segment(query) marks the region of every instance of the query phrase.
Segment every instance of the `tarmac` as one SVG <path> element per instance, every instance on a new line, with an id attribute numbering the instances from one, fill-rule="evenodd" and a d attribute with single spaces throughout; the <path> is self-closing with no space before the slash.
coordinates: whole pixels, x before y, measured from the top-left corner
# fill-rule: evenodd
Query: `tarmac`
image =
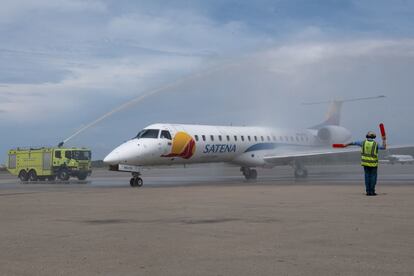
<path id="1" fill-rule="evenodd" d="M 97 170 L 87 182 L 21 184 L 15 178 L 4 173 L 0 173 L 0 275 L 414 275 L 414 165 L 381 165 L 376 197 L 367 197 L 364 192 L 362 168 L 356 165 L 328 166 L 310 166 L 308 179 L 297 181 L 292 177 L 292 168 L 286 167 L 259 171 L 259 179 L 255 182 L 244 181 L 238 169 L 220 165 L 201 167 L 154 170 L 144 172 L 144 186 L 140 188 L 129 188 L 129 174 Z"/>

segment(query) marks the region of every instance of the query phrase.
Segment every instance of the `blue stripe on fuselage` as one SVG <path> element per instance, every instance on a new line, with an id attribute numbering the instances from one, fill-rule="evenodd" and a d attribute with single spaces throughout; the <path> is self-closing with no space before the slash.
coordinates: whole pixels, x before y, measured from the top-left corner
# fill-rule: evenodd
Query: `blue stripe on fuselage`
<path id="1" fill-rule="evenodd" d="M 266 150 L 275 149 L 277 147 L 276 143 L 260 143 L 253 145 L 249 147 L 249 148 L 244 151 L 246 152 L 262 150 Z"/>

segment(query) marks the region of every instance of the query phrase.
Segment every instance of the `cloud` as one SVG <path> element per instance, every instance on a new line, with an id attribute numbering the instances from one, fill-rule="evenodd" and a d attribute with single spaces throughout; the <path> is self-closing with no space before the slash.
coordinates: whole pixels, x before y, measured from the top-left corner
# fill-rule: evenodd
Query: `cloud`
<path id="1" fill-rule="evenodd" d="M 396 77 L 401 81 L 400 88 L 411 83 L 407 75 L 407 67 L 413 69 L 414 49 L 414 40 L 357 40 L 355 41 L 329 42 L 308 42 L 283 45 L 256 53 L 247 58 L 242 58 L 228 64 L 223 63 L 223 68 L 203 79 L 199 86 L 210 86 L 203 81 L 220 83 L 227 91 L 223 98 L 236 96 L 234 90 L 245 98 L 252 97 L 253 90 L 257 95 L 264 94 L 258 99 L 291 94 L 305 97 L 311 95 L 323 98 L 342 97 L 347 94 L 358 96 L 362 89 L 377 90 L 374 94 L 387 92 L 385 88 L 391 89 L 390 85 Z M 121 102 L 147 90 L 175 80 L 201 69 L 204 59 L 192 56 L 136 57 L 132 56 L 128 58 L 97 60 L 89 66 L 84 66 L 69 68 L 71 74 L 61 81 L 56 83 L 26 84 L 10 84 L 6 87 L 0 87 L 2 98 L 0 108 L 6 111 L 9 119 L 35 121 L 49 116 L 44 110 L 61 113 L 68 113 L 76 107 L 92 105 L 90 100 L 95 98 L 107 101 Z M 244 82 L 245 88 L 241 88 L 233 82 Z M 353 85 L 349 82 L 358 81 L 360 85 Z M 381 82 L 383 88 L 377 86 Z M 215 87 L 219 92 L 221 87 Z M 365 80 L 360 77 L 364 74 Z"/>
<path id="2" fill-rule="evenodd" d="M 46 14 L 49 12 L 61 12 L 65 13 L 82 12 L 97 12 L 101 13 L 106 11 L 106 6 L 103 2 L 96 0 L 89 0 L 85 1 L 79 0 L 35 0 L 37 1 L 29 0 L 7 0 L 2 2 L 2 9 L 0 9 L 0 24 L 9 24 L 17 21 L 21 19 L 25 16 L 30 13 L 39 13 Z"/>
<path id="3" fill-rule="evenodd" d="M 123 59 L 115 59 L 95 62 L 93 66 L 67 68 L 72 72 L 64 79 L 55 83 L 25 84 L 10 84 L 5 87 L 0 87 L 1 102 L 0 107 L 7 112 L 8 120 L 33 121 L 48 118 L 51 113 L 70 113 L 74 107 L 93 105 L 87 99 L 99 99 L 108 101 L 132 97 L 150 88 L 189 72 L 193 70 L 199 66 L 200 60 L 195 57 L 173 57 L 157 57 L 145 60 L 137 58 Z"/>
<path id="4" fill-rule="evenodd" d="M 182 10 L 168 10 L 170 11 L 154 15 L 137 13 L 125 14 L 121 16 L 113 18 L 109 23 L 108 28 L 108 33 L 113 39 L 132 40 L 143 47 L 170 52 L 191 53 L 197 53 L 210 52 L 219 54 L 231 50 L 245 49 L 256 44 L 264 38 L 256 34 L 252 33 L 244 23 L 239 21 L 228 21 L 221 23 L 212 20 L 206 17 Z"/>
<path id="5" fill-rule="evenodd" d="M 277 1 L 241 2 L 236 4 L 232 1 L 131 1 L 95 0 L 87 1 L 41 0 L 37 1 L 22 0 L 18 1 L 3 1 L 0 13 L 0 35 L 2 39 L 0 55 L 0 126 L 10 134 L 1 140 L 8 143 L 30 144 L 35 137 L 49 141 L 49 133 L 34 128 L 42 121 L 42 128 L 54 130 L 63 118 L 65 122 L 64 135 L 142 92 L 199 72 L 199 77 L 148 101 L 148 103 L 115 116 L 81 137 L 95 145 L 97 136 L 108 148 L 129 135 L 131 131 L 155 121 L 250 124 L 270 122 L 277 125 L 305 127 L 319 121 L 326 108 L 305 109 L 299 105 L 304 101 L 354 97 L 376 94 L 388 94 L 387 105 L 379 102 L 365 114 L 356 108 L 350 113 L 357 117 L 352 120 L 344 115 L 344 123 L 356 130 L 363 129 L 362 117 L 370 124 L 379 119 L 389 120 L 396 129 L 402 128 L 407 121 L 403 114 L 410 114 L 413 97 L 411 91 L 414 84 L 410 73 L 414 71 L 413 44 L 413 6 L 404 0 L 391 4 L 384 1 L 334 1 L 328 5 L 325 1 Z M 32 126 L 30 138 L 25 135 Z M 107 138 L 108 128 L 114 130 Z"/>

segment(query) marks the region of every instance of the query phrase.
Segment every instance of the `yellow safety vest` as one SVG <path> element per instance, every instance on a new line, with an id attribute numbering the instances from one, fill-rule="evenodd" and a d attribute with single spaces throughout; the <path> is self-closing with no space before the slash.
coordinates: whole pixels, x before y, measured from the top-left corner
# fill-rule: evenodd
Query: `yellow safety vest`
<path id="1" fill-rule="evenodd" d="M 377 167 L 378 165 L 378 144 L 374 141 L 365 140 L 362 144 L 361 151 L 361 164 L 362 166 L 371 167 Z"/>

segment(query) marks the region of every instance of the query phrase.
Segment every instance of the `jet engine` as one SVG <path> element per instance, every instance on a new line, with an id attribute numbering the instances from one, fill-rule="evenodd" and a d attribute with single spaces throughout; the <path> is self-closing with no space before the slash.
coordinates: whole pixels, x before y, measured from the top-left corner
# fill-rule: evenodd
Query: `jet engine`
<path id="1" fill-rule="evenodd" d="M 351 138 L 351 134 L 350 131 L 342 127 L 338 126 L 327 126 L 320 128 L 317 133 L 317 137 L 324 143 L 330 144 L 339 143 L 344 143 L 349 142 Z"/>

